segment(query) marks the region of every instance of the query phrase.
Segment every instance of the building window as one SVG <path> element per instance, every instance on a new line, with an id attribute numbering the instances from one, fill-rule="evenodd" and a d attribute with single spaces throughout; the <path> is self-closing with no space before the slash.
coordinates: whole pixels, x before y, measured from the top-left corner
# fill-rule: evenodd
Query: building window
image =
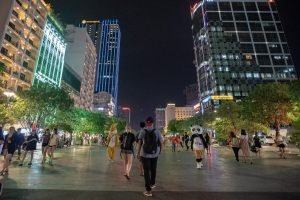
<path id="1" fill-rule="evenodd" d="M 237 29 L 239 31 L 249 31 L 248 24 L 246 23 L 236 23 Z"/>
<path id="2" fill-rule="evenodd" d="M 251 38 L 249 33 L 238 33 L 239 37 L 239 41 L 242 42 L 251 42 Z"/>
<path id="3" fill-rule="evenodd" d="M 246 78 L 252 78 L 252 73 L 248 72 L 246 74 Z"/>
<path id="4" fill-rule="evenodd" d="M 266 44 L 255 44 L 256 53 L 268 53 L 268 50 Z"/>
<path id="5" fill-rule="evenodd" d="M 206 2 L 206 8 L 205 6 L 206 11 L 218 11 L 218 6 L 216 2 Z"/>
<path id="6" fill-rule="evenodd" d="M 262 27 L 260 22 L 251 22 L 249 23 L 251 30 L 252 31 L 262 31 Z"/>
<path id="7" fill-rule="evenodd" d="M 260 78 L 259 73 L 253 73 L 253 77 L 256 78 Z"/>
<path id="8" fill-rule="evenodd" d="M 223 27 L 223 31 L 235 31 L 235 27 L 233 22 L 223 22 L 222 27 Z"/>
<path id="9" fill-rule="evenodd" d="M 262 25 L 263 26 L 265 31 L 276 31 L 276 28 L 274 23 L 272 22 L 263 22 Z"/>
<path id="10" fill-rule="evenodd" d="M 269 46 L 270 53 L 282 53 L 281 47 L 280 44 L 271 44 L 267 45 Z"/>
<path id="11" fill-rule="evenodd" d="M 251 21 L 260 21 L 258 13 L 247 13 L 248 17 L 248 20 Z"/>
<path id="12" fill-rule="evenodd" d="M 208 12 L 206 13 L 208 21 L 220 21 L 219 14 L 218 12 Z"/>
<path id="13" fill-rule="evenodd" d="M 276 65 L 285 65 L 285 60 L 284 56 L 276 55 L 274 56 L 272 56 L 273 64 Z"/>
<path id="14" fill-rule="evenodd" d="M 266 33 L 266 37 L 269 43 L 270 42 L 279 42 L 278 37 L 276 33 Z"/>
<path id="15" fill-rule="evenodd" d="M 271 13 L 260 13 L 261 19 L 263 21 L 273 21 L 273 19 Z"/>
<path id="16" fill-rule="evenodd" d="M 268 55 L 257 55 L 258 63 L 260 65 L 271 65 L 271 63 L 270 59 Z"/>
<path id="17" fill-rule="evenodd" d="M 257 11 L 256 3 L 254 2 L 245 2 L 245 6 L 247 11 Z"/>
<path id="18" fill-rule="evenodd" d="M 232 2 L 232 6 L 234 11 L 244 11 L 244 7 L 242 2 Z"/>
<path id="19" fill-rule="evenodd" d="M 221 11 L 231 11 L 231 7 L 229 2 L 219 2 L 219 7 Z"/>
<path id="20" fill-rule="evenodd" d="M 265 42 L 265 38 L 263 33 L 252 33 L 253 41 L 256 42 Z"/>
<path id="21" fill-rule="evenodd" d="M 258 9 L 261 11 L 270 11 L 269 4 L 270 3 L 264 2 L 257 2 Z"/>
<path id="22" fill-rule="evenodd" d="M 234 13 L 235 19 L 237 21 L 246 21 L 246 16 L 244 12 L 240 12 L 242 13 Z"/>
<path id="23" fill-rule="evenodd" d="M 233 21 L 233 17 L 231 12 L 221 12 L 222 20 L 223 21 Z"/>
<path id="24" fill-rule="evenodd" d="M 243 53 L 253 53 L 254 51 L 253 52 L 253 48 L 252 44 L 241 44 L 240 47 Z"/>

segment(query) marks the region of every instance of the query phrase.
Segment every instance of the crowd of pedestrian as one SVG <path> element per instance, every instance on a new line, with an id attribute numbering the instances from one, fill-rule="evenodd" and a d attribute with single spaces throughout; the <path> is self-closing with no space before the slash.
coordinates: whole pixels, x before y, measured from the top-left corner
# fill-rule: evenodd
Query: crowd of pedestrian
<path id="1" fill-rule="evenodd" d="M 148 117 L 145 121 L 140 123 L 140 129 L 135 135 L 128 124 L 122 134 L 118 134 L 116 123 L 111 125 L 107 139 L 101 137 L 101 140 L 105 140 L 107 145 L 107 152 L 109 161 L 114 162 L 116 155 L 117 147 L 120 143 L 120 156 L 123 162 L 123 175 L 128 181 L 131 180 L 131 171 L 134 157 L 138 158 L 140 176 L 144 176 L 145 188 L 144 195 L 148 197 L 153 196 L 152 191 L 156 186 L 156 173 L 159 155 L 165 146 L 165 142 L 170 141 L 172 152 L 185 151 L 192 150 L 195 160 L 197 170 L 203 167 L 203 161 L 206 156 L 211 156 L 211 135 L 210 131 L 205 131 L 200 125 L 195 125 L 191 127 L 191 136 L 186 131 L 183 135 L 175 134 L 167 138 L 161 135 L 160 131 L 154 128 L 152 117 Z M 46 129 L 44 133 L 39 137 L 36 130 L 32 130 L 29 136 L 26 139 L 19 128 L 16 132 L 15 127 L 10 127 L 7 135 L 4 138 L 2 129 L 0 126 L 0 151 L 4 156 L 4 163 L 0 175 L 3 176 L 8 174 L 10 162 L 15 151 L 18 151 L 19 166 L 23 166 L 28 153 L 30 156 L 28 166 L 32 165 L 34 157 L 34 153 L 37 149 L 37 143 L 42 142 L 42 160 L 41 164 L 44 165 L 48 161 L 49 165 L 53 165 L 54 152 L 58 145 L 60 137 L 57 128 L 53 128 L 52 135 L 50 129 Z M 255 153 L 259 158 L 261 155 L 261 150 L 262 146 L 257 132 L 252 140 L 243 128 L 239 134 L 232 131 L 229 136 L 228 143 L 232 148 L 236 161 L 239 162 L 241 156 L 243 162 L 253 164 L 253 160 L 251 155 L 251 151 Z M 285 152 L 286 144 L 280 135 L 276 139 L 276 143 L 280 149 L 280 158 L 286 158 Z M 0 194 L 3 186 L 0 182 Z"/>

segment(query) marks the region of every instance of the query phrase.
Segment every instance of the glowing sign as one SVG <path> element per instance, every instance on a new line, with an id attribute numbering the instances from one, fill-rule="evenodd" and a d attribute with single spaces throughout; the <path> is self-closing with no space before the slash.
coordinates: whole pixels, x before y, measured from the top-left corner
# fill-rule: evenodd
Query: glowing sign
<path id="1" fill-rule="evenodd" d="M 224 96 L 220 95 L 222 96 L 211 96 L 211 99 L 214 100 L 233 100 L 233 96 L 228 96 L 222 95 Z"/>

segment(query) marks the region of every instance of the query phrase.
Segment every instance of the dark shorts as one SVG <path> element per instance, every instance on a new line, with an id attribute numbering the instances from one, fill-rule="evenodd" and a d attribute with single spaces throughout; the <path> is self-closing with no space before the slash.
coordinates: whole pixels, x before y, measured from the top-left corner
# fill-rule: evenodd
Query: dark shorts
<path id="1" fill-rule="evenodd" d="M 133 152 L 134 151 L 130 150 L 121 149 L 121 153 L 126 154 L 133 154 Z"/>
<path id="2" fill-rule="evenodd" d="M 42 143 L 42 147 L 44 147 L 48 146 L 48 143 Z"/>
<path id="3" fill-rule="evenodd" d="M 283 144 L 279 144 L 278 147 L 283 148 L 287 147 L 284 145 L 286 144 L 281 143 Z"/>

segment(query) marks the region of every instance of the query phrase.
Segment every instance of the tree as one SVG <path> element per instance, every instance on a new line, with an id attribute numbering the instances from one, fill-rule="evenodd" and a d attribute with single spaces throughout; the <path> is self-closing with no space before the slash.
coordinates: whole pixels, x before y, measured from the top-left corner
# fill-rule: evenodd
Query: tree
<path id="1" fill-rule="evenodd" d="M 1 104 L 0 105 L 0 124 L 3 128 L 6 124 L 11 124 L 15 122 L 15 118 L 14 120 L 12 113 L 10 112 L 9 111 L 5 105 Z"/>
<path id="2" fill-rule="evenodd" d="M 126 125 L 126 121 L 120 118 L 114 117 L 109 117 L 111 118 L 107 118 L 107 121 L 106 119 L 104 130 L 105 136 L 107 136 L 112 125 L 115 124 L 117 125 L 117 132 L 119 133 L 125 130 Z"/>
<path id="3" fill-rule="evenodd" d="M 0 72 L 1 76 L 2 74 L 5 70 L 6 68 L 4 63 L 0 62 Z"/>
<path id="4" fill-rule="evenodd" d="M 39 84 L 41 85 L 31 87 L 29 90 L 25 90 L 17 93 L 17 101 L 13 104 L 12 109 L 15 117 L 21 124 L 25 128 L 30 129 L 32 123 L 34 122 L 40 125 L 44 126 L 47 120 L 51 120 L 57 111 L 65 111 L 70 110 L 73 106 L 73 101 L 68 94 L 63 90 L 59 88 L 52 86 L 48 84 Z"/>
<path id="5" fill-rule="evenodd" d="M 228 129 L 232 129 L 230 130 L 236 132 L 239 131 L 241 128 L 242 121 L 241 118 L 241 111 L 242 109 L 240 105 L 234 101 L 224 101 L 218 110 L 218 114 L 219 118 L 221 118 L 223 123 L 228 125 L 229 126 L 225 128 Z M 224 123 L 225 122 L 227 123 Z"/>
<path id="6" fill-rule="evenodd" d="M 289 88 L 287 84 L 273 83 L 258 85 L 249 95 L 244 101 L 243 106 L 243 114 L 248 116 L 246 117 L 253 122 L 261 123 L 267 126 L 274 126 L 276 131 L 276 135 L 278 135 L 280 130 L 280 125 L 288 125 L 291 121 L 288 115 L 288 113 L 292 111 L 293 107 L 289 92 Z"/>
<path id="7" fill-rule="evenodd" d="M 292 120 L 292 124 L 295 130 L 295 131 L 293 134 L 293 141 L 297 143 L 298 144 L 300 144 L 300 81 L 298 80 L 291 83 L 290 86 L 289 90 L 293 105 L 293 111 L 290 113 L 289 114 L 290 119 Z"/>

